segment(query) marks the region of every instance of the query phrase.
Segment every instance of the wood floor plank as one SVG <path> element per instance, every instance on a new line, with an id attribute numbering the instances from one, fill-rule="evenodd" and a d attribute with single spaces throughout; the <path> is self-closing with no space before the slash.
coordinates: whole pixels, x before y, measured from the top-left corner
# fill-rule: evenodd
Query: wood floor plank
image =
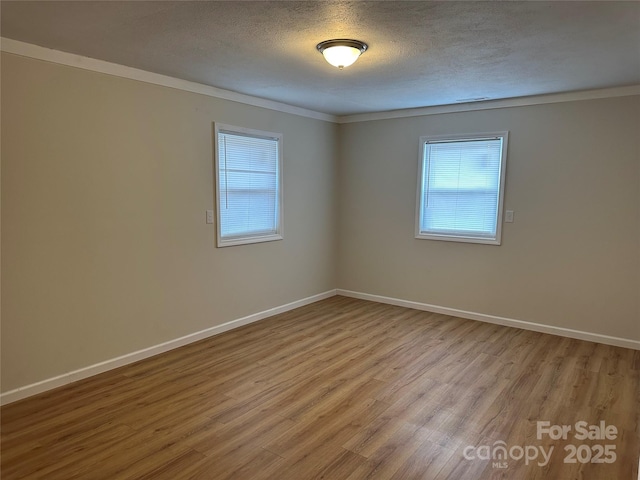
<path id="1" fill-rule="evenodd" d="M 429 480 L 435 478 L 455 452 L 444 448 L 427 440 L 426 442 L 422 443 L 418 449 L 404 461 L 398 470 L 390 478 L 390 480 Z"/>
<path id="2" fill-rule="evenodd" d="M 367 457 L 367 461 L 357 468 L 347 479 L 351 480 L 370 479 L 389 479 L 398 471 L 427 440 L 429 432 L 421 427 L 407 423 L 400 423 L 400 427 L 391 432 L 386 432 L 378 437 L 378 441 L 371 445 L 372 451 Z"/>
<path id="3" fill-rule="evenodd" d="M 275 316 L 55 390 L 2 407 L 0 472 L 3 479 L 98 480 L 166 479 L 235 480 L 379 479 L 404 480 L 572 479 L 605 480 L 637 477 L 640 442 L 640 352 L 636 351 L 338 296 Z M 554 448 L 554 455 L 546 466 L 511 458 L 501 468 L 490 459 L 464 458 L 465 449 L 498 444 Z M 616 439 L 578 441 L 571 435 L 566 439 L 537 438 L 538 421 L 574 427 L 577 421 L 616 426 Z M 612 463 L 565 463 L 565 446 L 608 444 L 614 447 L 618 459 Z"/>
<path id="4" fill-rule="evenodd" d="M 210 470 L 214 472 L 214 476 L 209 476 L 206 470 L 201 473 L 207 475 L 206 477 L 197 476 L 191 480 L 196 480 L 204 478 L 211 480 L 251 479 L 254 480 L 269 480 L 274 478 L 278 478 L 278 472 L 282 471 L 285 462 L 283 458 L 264 449 L 260 448 L 250 460 L 237 469 L 230 471 L 228 475 L 222 476 L 217 473 L 215 468 Z"/>

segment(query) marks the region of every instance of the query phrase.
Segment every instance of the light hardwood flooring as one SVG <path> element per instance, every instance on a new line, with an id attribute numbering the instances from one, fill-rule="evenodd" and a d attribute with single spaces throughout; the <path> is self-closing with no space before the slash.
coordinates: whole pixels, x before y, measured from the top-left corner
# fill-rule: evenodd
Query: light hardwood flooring
<path id="1" fill-rule="evenodd" d="M 333 297 L 23 401 L 2 407 L 1 479 L 216 479 L 333 480 L 382 479 L 487 479 L 604 480 L 637 478 L 640 426 L 640 352 L 354 299 Z M 555 448 L 547 465 L 509 458 L 504 469 L 487 460 L 463 458 L 465 447 L 494 446 L 499 440 L 511 447 Z M 536 439 L 536 421 L 573 426 L 583 420 L 594 425 L 603 421 L 618 428 L 617 439 L 577 441 L 570 432 L 567 440 Z M 615 445 L 615 463 L 564 463 L 566 445 L 589 445 L 581 450 L 582 460 L 600 445 Z"/>

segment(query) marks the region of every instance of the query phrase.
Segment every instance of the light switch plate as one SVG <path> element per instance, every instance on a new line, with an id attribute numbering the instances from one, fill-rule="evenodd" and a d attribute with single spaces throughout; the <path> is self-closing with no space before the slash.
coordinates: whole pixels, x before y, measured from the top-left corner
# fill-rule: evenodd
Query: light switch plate
<path id="1" fill-rule="evenodd" d="M 209 224 L 213 224 L 214 219 L 213 214 L 213 210 L 206 210 L 206 223 Z"/>
<path id="2" fill-rule="evenodd" d="M 507 210 L 505 213 L 505 222 L 508 223 L 512 223 L 514 220 L 514 212 L 510 210 Z"/>

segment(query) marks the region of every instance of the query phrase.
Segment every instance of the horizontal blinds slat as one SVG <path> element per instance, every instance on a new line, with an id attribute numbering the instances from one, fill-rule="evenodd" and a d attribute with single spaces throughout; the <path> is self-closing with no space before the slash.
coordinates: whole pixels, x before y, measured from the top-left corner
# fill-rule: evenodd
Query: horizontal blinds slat
<path id="1" fill-rule="evenodd" d="M 502 149 L 502 138 L 496 139 L 474 139 L 432 143 L 426 142 L 424 150 L 424 169 L 422 205 L 422 215 L 420 219 L 420 232 L 427 233 L 491 237 L 496 235 Z"/>
<path id="2" fill-rule="evenodd" d="M 279 171 L 278 139 L 250 136 L 227 132 L 218 132 L 218 183 L 219 187 L 218 196 L 220 215 L 220 234 L 222 238 L 240 237 L 246 235 L 274 234 L 278 232 Z"/>

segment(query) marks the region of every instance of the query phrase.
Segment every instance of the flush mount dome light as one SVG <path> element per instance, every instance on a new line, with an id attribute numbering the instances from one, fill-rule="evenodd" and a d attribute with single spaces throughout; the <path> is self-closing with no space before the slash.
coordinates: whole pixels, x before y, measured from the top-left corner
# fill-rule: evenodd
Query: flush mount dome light
<path id="1" fill-rule="evenodd" d="M 328 63 L 340 69 L 352 65 L 359 57 L 368 48 L 367 44 L 357 40 L 343 39 L 337 39 L 320 42 L 317 46 L 318 51 L 321 52 Z"/>

